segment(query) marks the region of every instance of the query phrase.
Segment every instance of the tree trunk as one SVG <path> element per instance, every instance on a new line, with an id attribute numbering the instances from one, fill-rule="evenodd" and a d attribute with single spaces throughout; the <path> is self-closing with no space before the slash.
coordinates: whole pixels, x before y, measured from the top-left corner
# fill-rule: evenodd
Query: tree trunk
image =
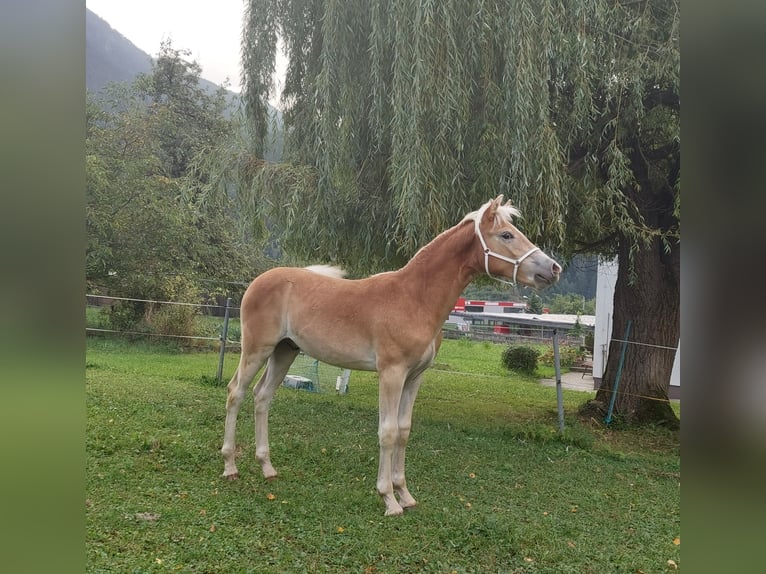
<path id="1" fill-rule="evenodd" d="M 655 239 L 650 246 L 633 253 L 634 278 L 632 283 L 628 249 L 629 241 L 625 240 L 620 245 L 618 275 L 614 294 L 612 335 L 605 374 L 595 399 L 583 408 L 583 414 L 605 413 L 610 402 L 618 368 L 623 343 L 613 339 L 623 339 L 628 321 L 632 321 L 613 412 L 620 419 L 628 423 L 660 423 L 676 429 L 681 423 L 669 405 L 668 388 L 680 332 L 680 246 L 676 243 L 667 254 L 660 241 Z"/>

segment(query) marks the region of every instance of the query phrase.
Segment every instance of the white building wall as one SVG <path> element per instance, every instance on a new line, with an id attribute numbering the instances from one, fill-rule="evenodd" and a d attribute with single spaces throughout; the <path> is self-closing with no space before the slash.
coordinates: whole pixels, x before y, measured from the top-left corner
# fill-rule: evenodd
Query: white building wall
<path id="1" fill-rule="evenodd" d="M 598 388 L 600 385 L 606 366 L 612 327 L 613 305 L 613 297 L 617 278 L 618 266 L 616 259 L 610 262 L 599 262 L 597 274 L 596 299 L 596 322 L 594 330 L 593 371 L 594 382 Z"/>
<path id="2" fill-rule="evenodd" d="M 596 388 L 600 385 L 606 366 L 609 349 L 609 342 L 612 337 L 613 299 L 618 270 L 618 263 L 616 259 L 609 262 L 599 262 L 597 276 L 596 299 L 596 322 L 594 330 L 593 371 L 594 384 Z M 680 339 L 678 340 L 671 377 L 670 385 L 678 388 L 680 395 Z"/>

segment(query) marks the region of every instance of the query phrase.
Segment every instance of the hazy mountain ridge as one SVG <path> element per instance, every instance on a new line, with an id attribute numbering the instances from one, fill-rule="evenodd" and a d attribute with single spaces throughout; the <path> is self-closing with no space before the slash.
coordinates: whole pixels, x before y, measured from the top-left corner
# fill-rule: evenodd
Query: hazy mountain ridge
<path id="1" fill-rule="evenodd" d="M 130 82 L 139 74 L 151 72 L 153 58 L 134 44 L 98 15 L 86 8 L 86 90 L 96 93 L 111 82 Z M 216 83 L 200 78 L 200 85 L 208 91 L 213 92 L 220 88 Z M 239 104 L 239 94 L 226 90 L 230 106 L 234 108 Z"/>

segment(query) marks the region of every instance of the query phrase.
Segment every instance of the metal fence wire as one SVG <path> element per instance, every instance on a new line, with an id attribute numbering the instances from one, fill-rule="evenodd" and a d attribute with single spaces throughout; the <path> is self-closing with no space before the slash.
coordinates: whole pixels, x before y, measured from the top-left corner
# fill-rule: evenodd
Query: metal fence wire
<path id="1" fill-rule="evenodd" d="M 231 315 L 240 308 L 231 305 L 231 298 L 227 298 L 225 305 L 194 303 L 86 294 L 86 308 L 95 309 L 91 314 L 86 311 L 86 334 L 108 334 L 141 338 L 161 338 L 218 342 L 220 353 L 216 378 L 219 384 L 222 382 L 224 358 L 226 350 L 235 350 L 240 343 L 238 329 L 235 337 L 228 337 L 232 331 L 233 321 L 239 321 Z M 166 305 L 197 308 L 206 311 L 217 309 L 223 311 L 223 317 L 210 317 L 210 322 L 206 327 L 218 334 L 208 336 L 200 334 L 184 334 L 159 332 L 145 324 L 143 329 L 117 328 L 108 325 L 108 314 L 104 317 L 104 312 L 121 302 L 141 303 L 156 306 Z M 345 394 L 348 390 L 350 371 L 326 364 L 300 352 L 282 385 L 292 388 L 317 392 L 325 392 L 334 388 L 339 394 Z M 199 312 L 200 317 L 206 315 Z"/>

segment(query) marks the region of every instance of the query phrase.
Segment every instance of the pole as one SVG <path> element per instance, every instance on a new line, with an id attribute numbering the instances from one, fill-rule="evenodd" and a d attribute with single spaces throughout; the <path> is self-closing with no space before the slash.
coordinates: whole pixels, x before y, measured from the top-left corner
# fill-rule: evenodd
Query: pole
<path id="1" fill-rule="evenodd" d="M 553 329 L 553 339 L 554 361 L 556 381 L 556 388 L 558 412 L 559 432 L 563 434 L 564 428 L 563 392 L 562 388 L 560 364 L 560 359 L 557 329 Z"/>
<path id="2" fill-rule="evenodd" d="M 628 320 L 621 348 L 621 353 L 619 361 L 612 394 L 605 421 L 606 424 L 610 424 L 612 420 L 612 415 L 617 393 L 618 387 L 620 380 L 629 337 L 632 325 L 632 320 Z"/>
<path id="3" fill-rule="evenodd" d="M 225 307 L 224 322 L 220 342 L 221 340 L 219 361 L 217 375 L 217 380 L 218 384 L 221 384 L 222 375 L 228 331 L 229 317 L 231 302 L 230 296 L 226 301 Z"/>

